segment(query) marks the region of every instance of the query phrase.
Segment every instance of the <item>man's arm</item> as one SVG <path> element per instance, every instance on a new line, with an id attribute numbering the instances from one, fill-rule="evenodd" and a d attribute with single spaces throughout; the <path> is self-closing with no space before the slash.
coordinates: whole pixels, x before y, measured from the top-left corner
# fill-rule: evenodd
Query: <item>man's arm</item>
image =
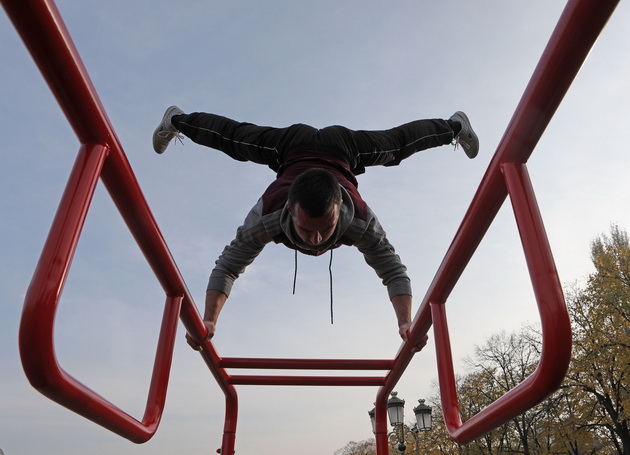
<path id="1" fill-rule="evenodd" d="M 220 313 L 228 297 L 223 292 L 215 290 L 209 290 L 206 292 L 205 307 L 203 321 L 207 331 L 204 341 L 208 341 L 212 339 L 215 333 L 217 321 Z M 187 333 L 186 336 L 188 344 L 194 349 L 198 351 L 202 349 L 202 346 L 197 342 Z"/>
<path id="2" fill-rule="evenodd" d="M 412 321 L 412 301 L 410 281 L 406 272 L 406 268 L 387 239 L 386 234 L 375 215 L 370 211 L 372 218 L 362 236 L 355 245 L 364 256 L 365 260 L 375 271 L 386 286 L 396 315 L 401 338 L 406 341 Z M 426 345 L 428 337 L 424 337 L 414 348 L 415 353 L 420 350 Z"/>
<path id="3" fill-rule="evenodd" d="M 394 309 L 398 324 L 400 336 L 405 340 L 407 339 L 407 332 L 410 327 L 412 321 L 411 318 L 412 296 L 408 295 L 400 295 L 392 297 L 391 301 Z"/>
<path id="4" fill-rule="evenodd" d="M 412 302 L 412 295 L 399 295 L 392 297 L 391 301 L 396 315 L 400 335 L 403 340 L 407 341 L 412 320 L 411 316 Z M 414 352 L 420 351 L 426 344 L 428 340 L 428 336 L 426 336 L 413 348 Z"/>
<path id="5" fill-rule="evenodd" d="M 363 229 L 358 238 L 354 241 L 354 245 L 362 253 L 367 264 L 372 267 L 387 288 L 390 299 L 398 295 L 407 295 L 411 296 L 411 286 L 409 277 L 406 272 L 407 270 L 405 266 L 401 261 L 394 248 L 388 240 L 385 232 L 375 214 L 369 209 L 369 218 L 367 224 Z"/>
<path id="6" fill-rule="evenodd" d="M 236 237 L 224 250 L 217 260 L 215 267 L 211 273 L 206 293 L 203 322 L 207 330 L 205 341 L 209 341 L 214 336 L 219 315 L 229 295 L 234 282 L 256 258 L 267 243 L 272 240 L 266 231 L 262 222 L 262 203 L 260 199 L 249 213 L 244 222 L 237 230 Z M 193 339 L 190 335 L 186 334 L 188 344 L 195 350 L 201 350 L 201 344 Z"/>

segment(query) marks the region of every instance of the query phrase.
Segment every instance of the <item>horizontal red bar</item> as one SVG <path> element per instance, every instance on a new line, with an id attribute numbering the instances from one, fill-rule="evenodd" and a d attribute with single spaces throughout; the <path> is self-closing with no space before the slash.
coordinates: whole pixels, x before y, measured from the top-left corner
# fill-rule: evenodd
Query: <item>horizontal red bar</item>
<path id="1" fill-rule="evenodd" d="M 394 365 L 394 360 L 342 359 L 306 359 L 274 358 L 222 358 L 219 362 L 219 367 L 226 368 L 272 369 L 298 369 L 341 370 L 391 370 Z"/>
<path id="2" fill-rule="evenodd" d="M 231 385 L 263 385 L 268 386 L 272 385 L 285 386 L 383 386 L 385 377 L 354 377 L 324 376 L 266 376 L 244 375 L 236 375 L 230 376 L 229 381 Z"/>

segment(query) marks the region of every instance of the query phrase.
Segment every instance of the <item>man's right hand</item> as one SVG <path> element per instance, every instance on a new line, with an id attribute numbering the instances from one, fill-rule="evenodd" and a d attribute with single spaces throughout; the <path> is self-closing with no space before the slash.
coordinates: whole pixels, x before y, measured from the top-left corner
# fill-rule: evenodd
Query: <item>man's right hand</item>
<path id="1" fill-rule="evenodd" d="M 205 328 L 206 326 L 207 332 L 206 336 L 203 341 L 210 341 L 213 337 L 215 333 L 216 329 L 216 323 L 209 321 L 203 321 Z M 196 351 L 202 351 L 202 345 L 196 341 L 189 333 L 186 333 L 186 338 L 189 345 Z"/>
<path id="2" fill-rule="evenodd" d="M 206 336 L 203 341 L 210 341 L 214 336 L 216 329 L 216 323 L 220 313 L 227 299 L 227 295 L 220 291 L 214 290 L 208 290 L 206 293 L 204 319 L 203 323 L 207 330 Z M 188 343 L 194 350 L 198 351 L 202 350 L 202 345 L 194 339 L 187 332 L 186 337 Z"/>

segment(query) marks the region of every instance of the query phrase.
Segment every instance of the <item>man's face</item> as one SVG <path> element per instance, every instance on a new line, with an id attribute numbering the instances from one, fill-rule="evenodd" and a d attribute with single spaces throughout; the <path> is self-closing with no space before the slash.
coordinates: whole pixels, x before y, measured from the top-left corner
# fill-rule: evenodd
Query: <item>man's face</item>
<path id="1" fill-rule="evenodd" d="M 326 215 L 316 218 L 310 217 L 303 211 L 297 202 L 292 209 L 290 208 L 294 230 L 298 235 L 307 245 L 315 248 L 330 239 L 334 232 L 339 220 L 340 204 L 334 204 Z"/>

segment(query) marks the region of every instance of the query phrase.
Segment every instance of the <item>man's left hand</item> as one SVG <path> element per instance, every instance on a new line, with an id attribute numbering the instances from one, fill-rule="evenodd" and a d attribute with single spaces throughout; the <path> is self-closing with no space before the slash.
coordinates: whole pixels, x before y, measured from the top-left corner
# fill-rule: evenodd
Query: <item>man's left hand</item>
<path id="1" fill-rule="evenodd" d="M 402 339 L 406 342 L 409 338 L 409 332 L 411 323 L 403 323 L 399 328 L 399 333 Z M 418 352 L 423 349 L 426 345 L 428 341 L 428 335 L 426 335 L 412 348 L 412 352 Z"/>

